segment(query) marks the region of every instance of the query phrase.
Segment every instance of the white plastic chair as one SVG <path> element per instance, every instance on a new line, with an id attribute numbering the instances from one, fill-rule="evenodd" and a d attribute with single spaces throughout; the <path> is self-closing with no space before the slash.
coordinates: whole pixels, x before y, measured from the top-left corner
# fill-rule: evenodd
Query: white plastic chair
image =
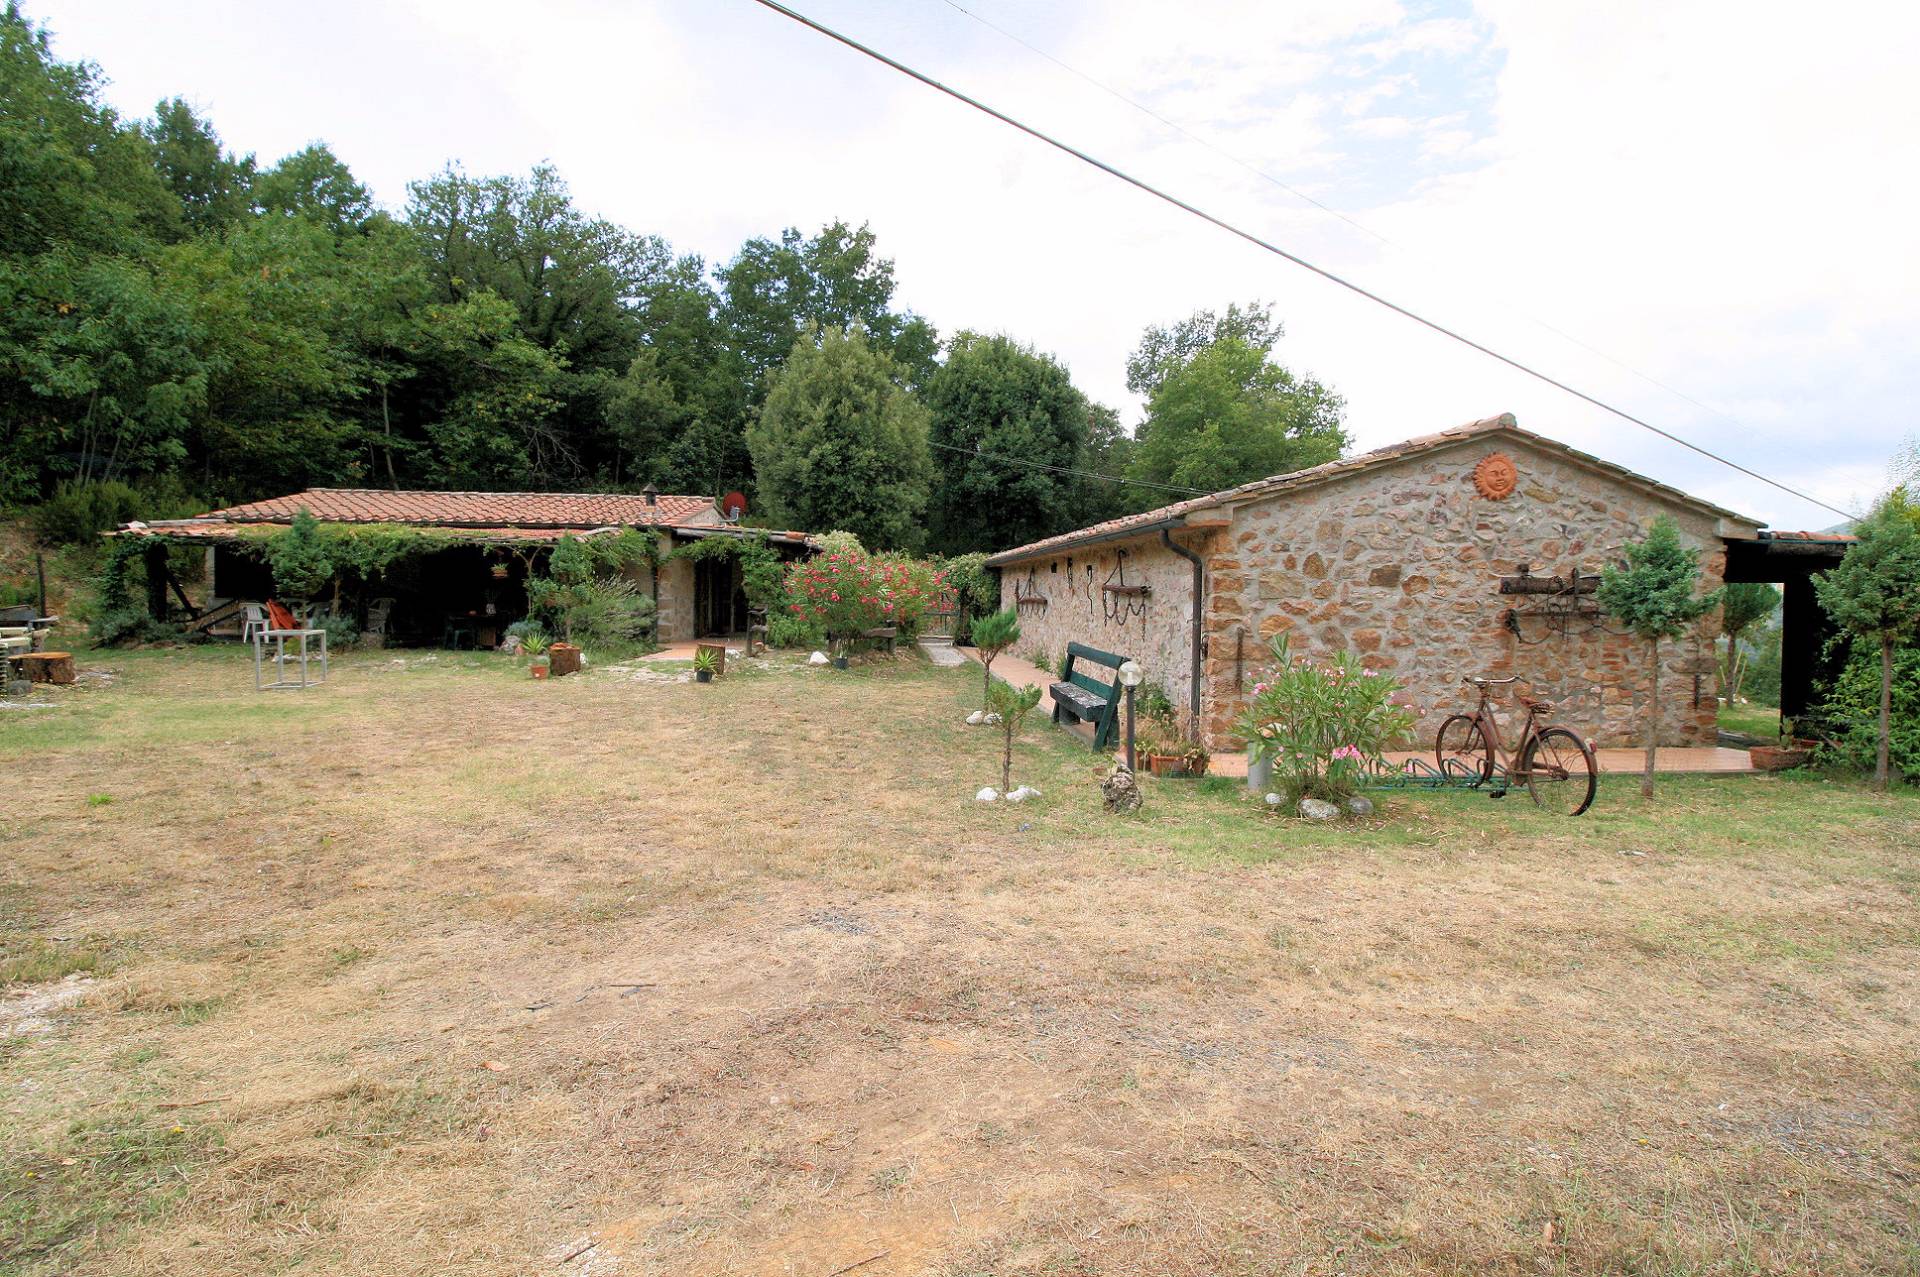
<path id="1" fill-rule="evenodd" d="M 264 605 L 253 603 L 244 604 L 245 617 L 241 639 L 243 643 L 251 643 L 259 636 L 264 634 L 269 624 Z"/>

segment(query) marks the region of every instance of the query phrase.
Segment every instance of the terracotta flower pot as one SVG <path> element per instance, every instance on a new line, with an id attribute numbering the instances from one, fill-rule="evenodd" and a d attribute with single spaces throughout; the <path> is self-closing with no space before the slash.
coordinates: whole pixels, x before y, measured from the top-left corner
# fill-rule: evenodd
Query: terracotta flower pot
<path id="1" fill-rule="evenodd" d="M 1787 770 L 1805 765 L 1811 759 L 1813 748 L 1811 743 L 1796 741 L 1792 746 L 1754 746 L 1749 749 L 1750 761 L 1755 769 L 1765 771 Z"/>
<path id="2" fill-rule="evenodd" d="M 1147 756 L 1148 767 L 1152 774 L 1161 778 L 1184 778 L 1187 774 L 1185 759 L 1181 755 L 1155 754 Z"/>
<path id="3" fill-rule="evenodd" d="M 534 680 L 543 680 L 549 677 L 549 666 L 545 665 L 534 665 L 530 667 L 531 669 L 531 675 Z"/>

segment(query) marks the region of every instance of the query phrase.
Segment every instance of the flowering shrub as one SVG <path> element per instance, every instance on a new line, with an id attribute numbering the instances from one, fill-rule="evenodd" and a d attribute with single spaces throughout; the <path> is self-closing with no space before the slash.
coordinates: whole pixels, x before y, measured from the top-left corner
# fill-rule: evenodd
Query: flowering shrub
<path id="1" fill-rule="evenodd" d="M 1269 644 L 1276 670 L 1265 681 L 1256 683 L 1252 700 L 1236 729 L 1248 741 L 1255 759 L 1273 759 L 1275 781 L 1291 803 L 1306 796 L 1337 801 L 1357 791 L 1367 766 L 1391 744 L 1412 732 L 1413 715 L 1392 700 L 1398 690 L 1395 679 L 1364 667 L 1352 653 L 1339 654 L 1330 665 L 1320 666 L 1292 653 L 1284 633 Z"/>
<path id="2" fill-rule="evenodd" d="M 945 606 L 948 593 L 943 572 L 922 561 L 835 551 L 791 565 L 788 570 L 786 612 L 796 620 L 819 626 L 830 639 L 845 640 L 877 626 L 898 625 L 906 635 L 915 633 L 924 611 L 937 604 Z"/>

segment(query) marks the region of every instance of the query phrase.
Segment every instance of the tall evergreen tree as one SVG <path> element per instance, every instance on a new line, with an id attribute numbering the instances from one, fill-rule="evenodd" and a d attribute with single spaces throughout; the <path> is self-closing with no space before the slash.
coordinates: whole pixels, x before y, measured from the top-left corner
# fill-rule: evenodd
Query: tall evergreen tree
<path id="1" fill-rule="evenodd" d="M 748 432 L 765 516 L 779 525 L 808 529 L 837 528 L 855 534 L 863 544 L 878 549 L 918 550 L 923 540 L 930 471 L 927 412 L 899 383 L 897 366 L 859 331 L 830 328 L 802 338 L 773 380 L 764 406 Z"/>
<path id="2" fill-rule="evenodd" d="M 930 412 L 934 490 L 929 515 L 931 547 L 946 554 L 1002 549 L 1052 535 L 1076 525 L 1079 480 L 1066 471 L 1077 467 L 1086 453 L 1089 407 L 1059 363 L 1008 337 L 962 332 L 951 341 L 946 361 L 927 382 L 923 396 Z"/>

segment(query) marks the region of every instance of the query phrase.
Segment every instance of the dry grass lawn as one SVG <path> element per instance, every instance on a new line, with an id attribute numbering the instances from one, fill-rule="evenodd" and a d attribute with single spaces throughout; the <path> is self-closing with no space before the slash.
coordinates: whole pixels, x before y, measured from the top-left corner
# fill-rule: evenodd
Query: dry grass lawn
<path id="1" fill-rule="evenodd" d="M 342 659 L 325 689 L 261 697 L 232 649 L 92 656 L 119 680 L 37 695 L 56 708 L 0 712 L 0 1020 L 0 1271 L 40 1274 L 968 1274 L 1887 1273 L 1920 1267 L 1920 801 L 1803 777 L 1668 781 L 1655 807 L 1608 783 L 1591 818 L 1559 826 L 1518 800 L 1396 797 L 1367 826 L 1310 830 L 1266 816 L 1221 785 L 1155 784 L 1139 820 L 1103 817 L 1088 753 L 1039 723 L 1023 737 L 1016 774 L 1046 792 L 1026 808 L 974 804 L 973 788 L 998 778 L 994 742 L 961 724 L 978 675 L 905 661 L 842 673 L 779 664 L 699 686 L 602 671 L 539 685 L 491 657 L 373 653 Z"/>

